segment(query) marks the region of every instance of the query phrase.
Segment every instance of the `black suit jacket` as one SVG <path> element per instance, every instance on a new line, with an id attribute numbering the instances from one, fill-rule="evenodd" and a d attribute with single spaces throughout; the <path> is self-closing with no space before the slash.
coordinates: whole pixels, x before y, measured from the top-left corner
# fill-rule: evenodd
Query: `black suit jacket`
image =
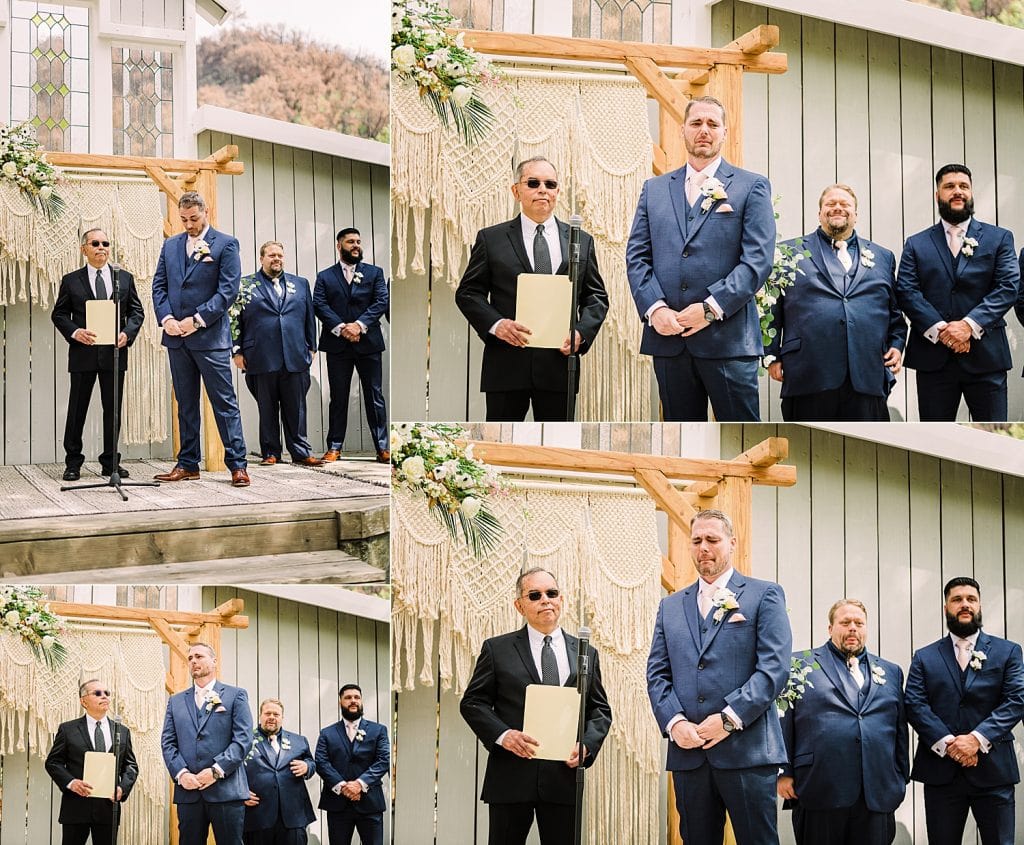
<path id="1" fill-rule="evenodd" d="M 535 390 L 566 391 L 568 359 L 556 349 L 537 349 L 513 347 L 489 333 L 490 328 L 501 318 L 515 319 L 518 274 L 533 272 L 523 240 L 521 217 L 480 230 L 455 296 L 456 303 L 485 344 L 481 374 L 481 391 Z M 580 277 L 578 293 L 578 329 L 582 339 L 579 353 L 584 354 L 592 345 L 608 311 L 608 297 L 599 271 L 592 237 L 585 232 L 580 232 Z M 568 274 L 569 225 L 557 220 L 563 259 L 556 273 Z"/>
<path id="2" fill-rule="evenodd" d="M 69 343 L 68 372 L 85 372 L 111 369 L 113 365 L 113 345 L 87 346 L 71 338 L 76 329 L 86 327 L 86 302 L 96 298 L 90 285 L 87 266 L 63 276 L 51 318 L 52 322 Z M 120 321 L 121 329 L 128 337 L 128 347 L 132 345 L 143 323 L 144 310 L 138 295 L 132 274 L 122 268 L 118 273 L 121 306 Z M 119 351 L 120 370 L 127 369 L 127 347 Z"/>
<path id="3" fill-rule="evenodd" d="M 485 640 L 460 706 L 461 714 L 489 753 L 481 797 L 486 803 L 531 803 L 539 801 L 572 806 L 575 802 L 575 771 L 561 761 L 528 760 L 515 755 L 495 743 L 509 729 L 523 730 L 526 685 L 542 683 L 530 649 L 526 626 L 518 631 Z M 597 651 L 591 646 L 587 646 L 591 669 L 589 693 L 587 697 L 584 744 L 587 749 L 584 766 L 593 764 L 609 729 L 613 716 L 602 683 Z M 571 671 L 565 686 L 576 687 L 578 640 L 563 630 Z"/>
<path id="4" fill-rule="evenodd" d="M 62 795 L 59 819 L 60 824 L 74 824 L 89 823 L 112 824 L 112 802 L 106 799 L 81 797 L 67 789 L 69 782 L 83 777 L 85 752 L 94 750 L 88 731 L 85 714 L 77 719 L 62 723 L 59 727 L 45 765 L 47 772 L 60 790 Z M 117 731 L 118 755 L 117 771 L 118 783 L 122 790 L 122 801 L 126 800 L 137 778 L 138 768 L 132 748 L 130 732 L 123 724 L 110 722 L 111 731 Z"/>

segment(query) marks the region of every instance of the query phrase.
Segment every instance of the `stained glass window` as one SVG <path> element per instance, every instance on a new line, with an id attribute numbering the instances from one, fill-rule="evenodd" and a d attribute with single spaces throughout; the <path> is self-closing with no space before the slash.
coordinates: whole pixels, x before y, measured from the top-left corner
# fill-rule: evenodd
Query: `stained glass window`
<path id="1" fill-rule="evenodd" d="M 615 40 L 671 44 L 671 0 L 573 0 L 573 36 Z"/>
<path id="2" fill-rule="evenodd" d="M 113 150 L 115 154 L 169 157 L 173 156 L 173 57 L 170 51 L 155 51 L 115 47 L 112 51 L 113 69 Z"/>
<path id="3" fill-rule="evenodd" d="M 503 27 L 504 10 L 505 0 L 448 0 L 448 7 L 454 16 L 461 20 L 463 28 L 501 31 Z"/>
<path id="4" fill-rule="evenodd" d="M 89 152 L 89 8 L 13 0 L 11 10 L 11 123 L 29 121 L 35 125 L 39 141 L 47 150 Z"/>

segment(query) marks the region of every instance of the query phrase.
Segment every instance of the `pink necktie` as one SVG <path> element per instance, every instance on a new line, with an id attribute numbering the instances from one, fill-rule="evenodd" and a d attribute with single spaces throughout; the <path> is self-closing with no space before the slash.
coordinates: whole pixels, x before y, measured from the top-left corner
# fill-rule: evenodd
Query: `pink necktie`
<path id="1" fill-rule="evenodd" d="M 953 227 L 948 230 L 948 236 L 947 238 L 950 250 L 954 258 L 958 257 L 962 244 L 962 231 L 960 227 Z"/>

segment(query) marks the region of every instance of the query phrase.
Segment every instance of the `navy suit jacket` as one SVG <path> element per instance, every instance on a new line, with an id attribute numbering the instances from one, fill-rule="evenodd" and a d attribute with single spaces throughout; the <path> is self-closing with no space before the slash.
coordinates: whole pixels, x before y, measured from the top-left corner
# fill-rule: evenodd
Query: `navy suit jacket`
<path id="1" fill-rule="evenodd" d="M 638 311 L 645 323 L 640 353 L 659 356 L 677 356 L 688 350 L 696 358 L 727 358 L 763 354 L 759 317 L 753 297 L 769 276 L 773 262 L 776 232 L 770 185 L 766 177 L 738 168 L 722 159 L 715 174 L 726 190 L 727 198 L 716 201 L 706 213 L 699 203 L 691 210 L 685 196 L 685 167 L 644 182 L 626 250 L 627 276 Z M 676 311 L 705 300 L 712 295 L 725 315 L 689 338 L 659 335 L 646 321 L 646 312 L 660 299 Z"/>
<path id="2" fill-rule="evenodd" d="M 268 739 L 257 729 L 253 735 L 253 746 L 245 761 L 245 769 L 249 790 L 260 798 L 260 803 L 253 807 L 246 807 L 244 830 L 249 831 L 272 829 L 280 815 L 286 829 L 304 828 L 316 819 L 305 782 L 315 774 L 316 768 L 307 740 L 303 736 L 284 730 L 280 731 L 281 750 L 276 761 Z M 307 764 L 306 777 L 296 777 L 288 766 L 297 759 Z M 287 749 L 283 747 L 286 742 L 291 747 Z"/>
<path id="3" fill-rule="evenodd" d="M 707 762 L 714 768 L 734 769 L 783 764 L 787 756 L 774 702 L 787 683 L 793 642 L 783 589 L 778 584 L 746 576 L 735 570 L 727 586 L 735 595 L 740 608 L 728 612 L 716 625 L 710 612 L 706 620 L 707 631 L 702 646 L 697 605 L 698 581 L 660 601 L 647 668 L 648 692 L 655 718 L 663 734 L 668 736 L 667 725 L 679 713 L 695 724 L 730 705 L 744 727 L 710 749 L 684 749 L 669 741 L 667 765 L 668 771 L 693 770 Z"/>
<path id="4" fill-rule="evenodd" d="M 186 790 L 175 783 L 173 803 L 195 803 L 201 800 L 210 803 L 248 800 L 249 792 L 244 763 L 252 743 L 252 719 L 245 689 L 225 684 L 217 680 L 214 689 L 221 700 L 221 705 L 205 706 L 200 716 L 194 702 L 194 686 L 169 697 L 161 739 L 163 757 L 172 780 L 183 768 L 194 774 L 217 763 L 226 776 L 203 790 Z"/>
<path id="5" fill-rule="evenodd" d="M 797 652 L 793 656 L 820 666 L 808 675 L 809 684 L 803 695 L 782 717 L 783 734 L 790 762 L 783 767 L 783 775 L 793 776 L 800 806 L 814 810 L 827 810 L 851 807 L 862 793 L 869 811 L 883 813 L 893 812 L 904 800 L 909 776 L 909 732 L 904 709 L 902 668 L 869 652 L 867 660 L 872 671 L 861 703 L 861 696 L 851 698 L 837 672 L 841 672 L 827 643 L 811 652 Z"/>
<path id="6" fill-rule="evenodd" d="M 363 275 L 350 286 L 346 282 L 340 266 L 337 262 L 317 274 L 314 285 L 313 300 L 316 315 L 323 325 L 319 347 L 326 353 L 341 354 L 353 356 L 378 354 L 386 347 L 379 321 L 389 308 L 389 292 L 383 270 L 375 265 L 359 262 L 354 273 Z M 340 324 L 358 321 L 367 327 L 359 341 L 353 343 L 333 334 L 331 330 Z"/>
<path id="7" fill-rule="evenodd" d="M 227 311 L 238 295 L 240 276 L 239 244 L 234 237 L 209 227 L 205 237 L 210 250 L 208 255 L 193 254 L 190 259 L 186 253 L 187 234 L 183 232 L 165 240 L 152 283 L 153 304 L 158 325 L 169 315 L 180 321 L 198 313 L 206 326 L 187 337 L 163 335 L 162 344 L 170 348 L 185 347 L 196 350 L 231 349 L 230 324 Z"/>
<path id="8" fill-rule="evenodd" d="M 511 346 L 490 333 L 490 328 L 502 318 L 515 319 L 518 278 L 520 274 L 533 272 L 524 242 L 521 215 L 511 220 L 480 230 L 455 296 L 456 303 L 485 344 L 481 369 L 481 390 L 485 392 L 535 389 L 564 392 L 568 385 L 568 358 L 556 349 Z M 577 328 L 581 337 L 579 353 L 584 354 L 591 348 L 608 311 L 608 297 L 599 270 L 592 236 L 580 231 L 580 269 L 577 302 Z M 556 221 L 561 245 L 562 262 L 555 272 L 563 275 L 568 273 L 570 227 L 564 221 Z M 568 315 L 566 315 L 566 337 L 568 333 Z"/>
<path id="9" fill-rule="evenodd" d="M 864 238 L 857 238 L 859 260 L 845 292 L 833 279 L 823 251 L 826 246 L 817 231 L 788 242 L 797 252 L 808 250 L 811 256 L 800 260 L 795 280 L 771 308 L 776 335 L 765 351 L 781 359 L 784 375 L 781 391 L 783 397 L 815 394 L 842 386 L 848 372 L 854 390 L 861 394 L 886 397 L 889 391 L 888 372 L 882 360 L 889 348 L 903 350 L 907 335 L 907 326 L 895 298 L 895 259 L 892 252 Z M 865 250 L 872 252 L 874 259 L 866 259 Z"/>
<path id="10" fill-rule="evenodd" d="M 238 332 L 235 343 L 246 362 L 247 374 L 256 375 L 281 371 L 300 372 L 308 370 L 312 361 L 312 352 L 317 349 L 316 327 L 312 297 L 308 282 L 305 278 L 285 273 L 281 285 L 292 284 L 295 293 L 287 292 L 283 308 L 271 284 L 260 271 L 245 281 L 255 280 L 252 297 L 238 315 Z"/>
<path id="11" fill-rule="evenodd" d="M 1020 272 L 1011 231 L 975 220 L 969 224 L 967 235 L 979 242 L 970 257 L 961 249 L 954 269 L 943 226 L 939 223 L 907 239 L 900 262 L 896 285 L 899 305 L 912 323 L 905 362 L 906 366 L 924 371 L 937 371 L 955 354 L 945 344 L 929 342 L 922 334 L 939 321 L 953 321 L 968 317 L 977 322 L 984 332 L 980 339 L 971 339 L 969 352 L 957 356 L 964 370 L 971 373 L 988 373 L 1008 370 L 1013 365 L 1005 329 L 1005 315 L 1017 299 Z"/>
<path id="12" fill-rule="evenodd" d="M 1018 321 L 1024 326 L 1024 283 L 1019 286 L 1019 291 L 1015 306 L 1015 311 Z M 1024 274 L 1024 249 L 1022 249 L 1020 254 L 1019 263 L 1022 274 Z"/>
<path id="13" fill-rule="evenodd" d="M 509 729 L 522 730 L 524 717 L 526 686 L 542 683 L 530 647 L 528 633 L 525 626 L 517 631 L 485 640 L 460 705 L 460 712 L 488 753 L 488 757 L 481 798 L 486 803 L 534 803 L 538 800 L 556 804 L 572 805 L 575 801 L 576 772 L 562 761 L 532 760 L 519 757 L 496 744 L 499 737 Z M 590 685 L 587 698 L 583 743 L 588 752 L 584 760 L 585 767 L 593 764 L 611 725 L 612 713 L 602 684 L 598 652 L 589 645 Z M 565 686 L 576 687 L 579 640 L 562 629 L 570 670 Z"/>
<path id="14" fill-rule="evenodd" d="M 319 808 L 331 812 L 348 812 L 358 815 L 381 814 L 386 808 L 381 782 L 390 765 L 390 748 L 387 731 L 384 725 L 362 718 L 358 727 L 365 732 L 365 736 L 351 743 L 348 737 L 344 722 L 340 721 L 321 730 L 318 738 L 315 755 L 317 768 L 323 784 Z M 338 783 L 358 780 L 365 782 L 368 789 L 357 802 L 331 791 Z"/>
<path id="15" fill-rule="evenodd" d="M 911 774 L 913 779 L 929 785 L 949 784 L 959 769 L 968 783 L 976 788 L 1014 784 L 1020 780 L 1011 731 L 1024 715 L 1024 667 L 1021 645 L 981 631 L 975 649 L 987 655 L 980 670 L 968 667 L 965 674 L 960 671 L 949 635 L 915 652 L 909 672 L 905 697 L 908 719 L 920 737 Z M 976 730 L 993 745 L 988 755 L 979 751 L 977 767 L 963 768 L 946 756 L 939 757 L 930 747 L 947 735 L 957 736 Z"/>

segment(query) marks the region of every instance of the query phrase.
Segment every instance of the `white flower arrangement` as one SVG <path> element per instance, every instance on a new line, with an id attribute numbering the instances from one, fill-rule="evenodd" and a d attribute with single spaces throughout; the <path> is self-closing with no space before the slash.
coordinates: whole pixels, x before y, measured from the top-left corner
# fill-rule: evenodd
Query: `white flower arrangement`
<path id="1" fill-rule="evenodd" d="M 228 311 L 230 322 L 231 340 L 236 341 L 240 335 L 239 318 L 242 312 L 251 301 L 260 282 L 255 273 L 241 278 L 239 286 L 239 293 L 233 303 L 229 306 Z M 295 293 L 293 284 L 288 290 L 289 293 Z"/>
<path id="2" fill-rule="evenodd" d="M 962 242 L 961 250 L 967 257 L 971 257 L 974 253 L 975 248 L 978 246 L 978 242 L 976 238 L 970 237 L 965 237 Z"/>
<path id="3" fill-rule="evenodd" d="M 772 326 L 773 320 L 772 308 L 788 287 L 795 283 L 797 273 L 804 274 L 799 265 L 800 261 L 811 256 L 810 251 L 804 247 L 803 239 L 797 239 L 796 246 L 786 243 L 779 239 L 775 248 L 772 270 L 763 287 L 756 292 L 755 298 L 761 330 L 763 347 L 769 347 L 777 334 L 777 329 Z M 776 206 L 782 197 L 777 196 L 773 198 L 774 215 L 777 222 L 781 218 Z"/>
<path id="4" fill-rule="evenodd" d="M 821 668 L 817 661 L 808 661 L 811 651 L 804 651 L 803 658 L 794 655 L 791 660 L 791 667 L 786 686 L 775 702 L 777 712 L 780 718 L 802 698 L 807 688 L 813 688 L 813 684 L 808 677 L 813 670 Z"/>
<path id="5" fill-rule="evenodd" d="M 886 674 L 884 668 L 874 663 L 871 667 L 871 678 L 872 682 L 879 685 L 883 685 L 887 683 Z"/>
<path id="6" fill-rule="evenodd" d="M 27 122 L 11 127 L 0 124 L 0 177 L 15 184 L 20 190 L 47 219 L 53 220 L 61 216 L 65 209 L 65 202 L 56 189 L 62 178 L 61 171 L 48 162 L 32 126 Z"/>
<path id="7" fill-rule="evenodd" d="M 865 268 L 871 268 L 875 266 L 875 254 L 866 246 L 862 246 L 861 251 L 861 262 Z"/>
<path id="8" fill-rule="evenodd" d="M 417 86 L 421 97 L 426 99 L 445 128 L 454 127 L 467 145 L 472 145 L 492 129 L 495 121 L 494 112 L 477 96 L 480 85 L 496 83 L 502 76 L 491 64 L 472 49 L 465 47 L 463 32 L 453 36 L 448 31 L 459 27 L 460 23 L 445 6 L 433 0 L 392 0 L 392 41 L 391 70 L 401 79 L 410 81 Z"/>
<path id="9" fill-rule="evenodd" d="M 728 198 L 724 186 L 717 178 L 712 176 L 705 180 L 700 187 L 700 192 L 705 198 L 701 204 L 701 209 L 702 213 L 707 213 L 716 202 Z"/>
<path id="10" fill-rule="evenodd" d="M 723 587 L 717 590 L 712 597 L 712 606 L 716 608 L 713 618 L 714 624 L 719 624 L 727 613 L 731 611 L 739 608 L 739 604 L 734 593 L 727 588 Z"/>
<path id="11" fill-rule="evenodd" d="M 478 557 L 495 548 L 503 532 L 502 526 L 489 507 L 489 498 L 507 492 L 498 472 L 472 456 L 472 445 L 463 446 L 456 441 L 467 433 L 459 425 L 440 423 L 406 423 L 393 426 L 390 437 L 393 487 L 412 491 L 425 497 L 428 508 L 442 522 L 452 540 L 465 542 Z"/>
<path id="12" fill-rule="evenodd" d="M 19 636 L 30 648 L 37 659 L 52 670 L 62 665 L 67 657 L 67 649 L 60 639 L 67 629 L 65 620 L 50 611 L 42 589 L 25 586 L 1 586 L 0 591 L 0 631 L 8 631 Z"/>
<path id="13" fill-rule="evenodd" d="M 192 257 L 194 261 L 201 261 L 202 259 L 210 254 L 210 246 L 204 239 L 200 238 L 194 242 Z"/>
<path id="14" fill-rule="evenodd" d="M 976 650 L 971 651 L 971 659 L 969 663 L 969 667 L 979 672 L 982 668 L 982 664 L 987 660 L 987 656 L 984 652 Z"/>

